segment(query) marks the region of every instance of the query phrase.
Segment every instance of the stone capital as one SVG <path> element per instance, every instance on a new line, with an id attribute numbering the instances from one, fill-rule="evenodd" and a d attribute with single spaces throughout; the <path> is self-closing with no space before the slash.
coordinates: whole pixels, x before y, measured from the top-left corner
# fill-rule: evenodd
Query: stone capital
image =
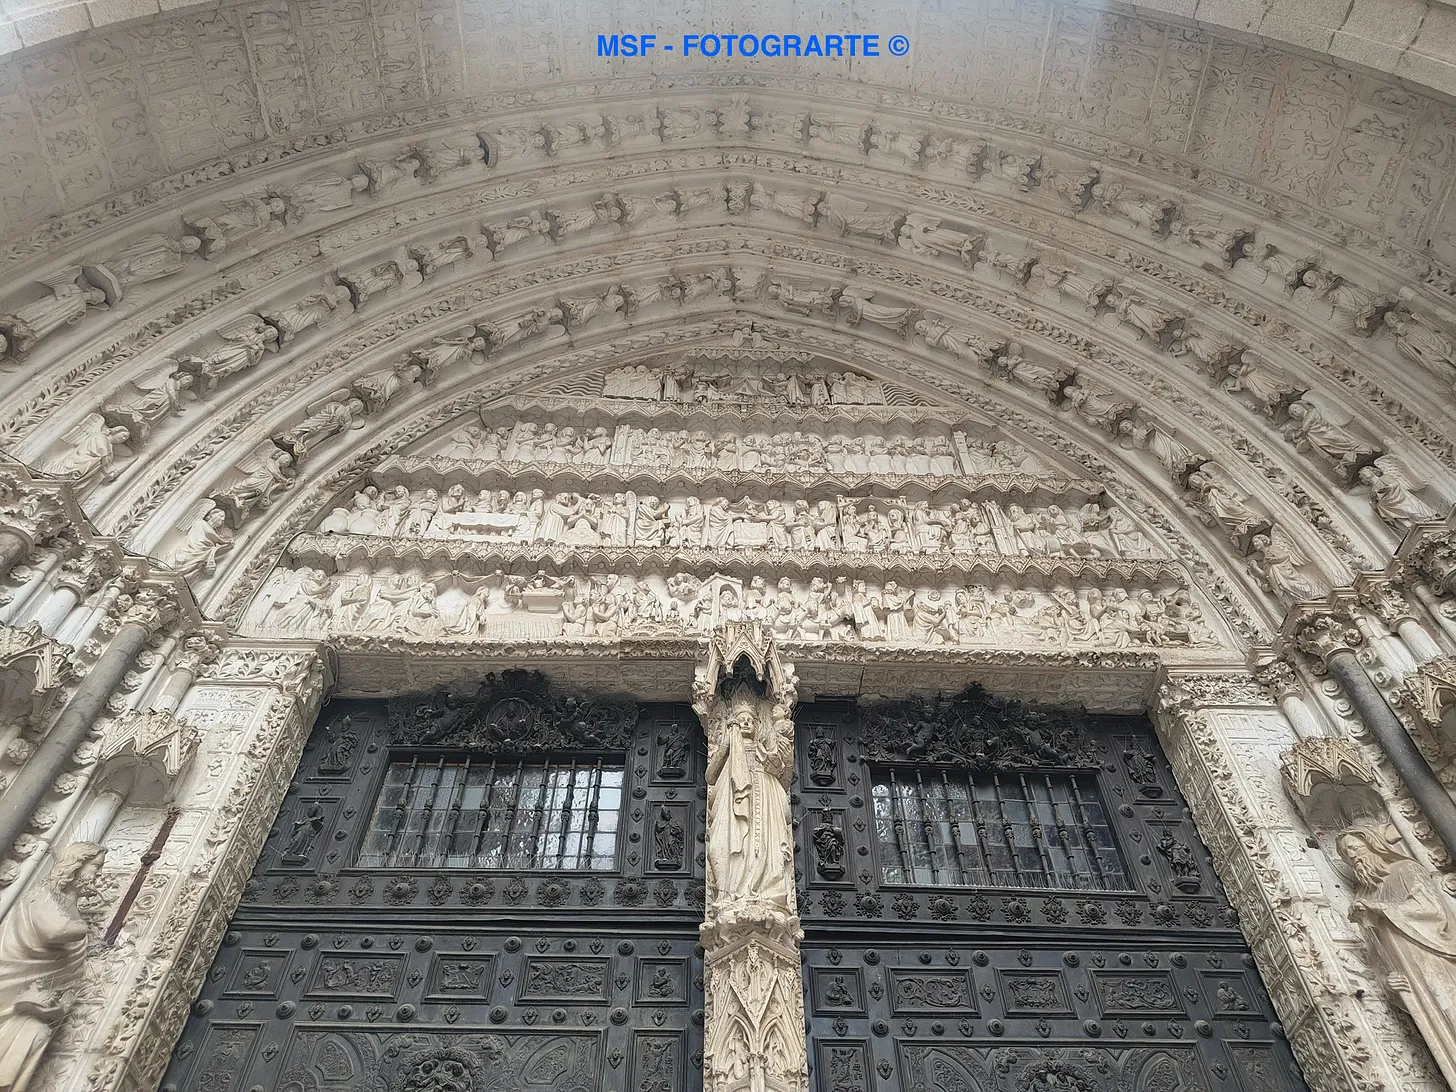
<path id="1" fill-rule="evenodd" d="M 1424 663 L 1404 680 L 1403 685 L 1405 704 L 1450 743 L 1456 743 L 1456 657 L 1449 656 Z"/>
<path id="2" fill-rule="evenodd" d="M 1292 644 L 1307 655 L 1323 663 L 1339 651 L 1354 651 L 1361 645 L 1363 638 L 1351 619 L 1347 616 L 1325 612 L 1306 617 L 1292 630 Z"/>
<path id="3" fill-rule="evenodd" d="M 1387 628 L 1394 629 L 1400 621 L 1414 617 L 1410 603 L 1391 579 L 1361 579 L 1354 585 L 1360 605 L 1381 621 Z"/>

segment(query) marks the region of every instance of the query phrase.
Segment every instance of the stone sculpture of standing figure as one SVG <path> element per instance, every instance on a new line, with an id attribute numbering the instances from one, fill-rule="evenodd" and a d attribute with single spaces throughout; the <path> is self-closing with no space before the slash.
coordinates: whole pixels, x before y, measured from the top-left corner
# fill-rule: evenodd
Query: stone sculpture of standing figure
<path id="1" fill-rule="evenodd" d="M 48 874 L 24 892 L 0 924 L 0 1092 L 26 1092 L 48 1045 L 68 1011 L 70 987 L 83 968 L 90 933 L 77 905 L 78 898 L 93 891 L 95 880 L 104 861 L 105 850 L 95 843 L 74 843 L 57 852 Z"/>

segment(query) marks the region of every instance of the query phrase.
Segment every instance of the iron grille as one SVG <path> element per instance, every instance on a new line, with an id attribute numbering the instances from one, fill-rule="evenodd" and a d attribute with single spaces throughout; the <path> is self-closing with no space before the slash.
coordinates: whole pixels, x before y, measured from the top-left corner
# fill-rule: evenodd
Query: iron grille
<path id="1" fill-rule="evenodd" d="M 1116 890 L 1131 889 L 1093 775 L 1039 771 L 974 774 L 936 770 L 880 768 L 874 769 L 872 793 L 884 882 L 897 884 Z"/>
<path id="2" fill-rule="evenodd" d="M 390 762 L 357 865 L 368 868 L 422 868 L 582 870 L 613 870 L 624 766 L 600 762 L 473 762 L 469 759 L 416 757 Z"/>

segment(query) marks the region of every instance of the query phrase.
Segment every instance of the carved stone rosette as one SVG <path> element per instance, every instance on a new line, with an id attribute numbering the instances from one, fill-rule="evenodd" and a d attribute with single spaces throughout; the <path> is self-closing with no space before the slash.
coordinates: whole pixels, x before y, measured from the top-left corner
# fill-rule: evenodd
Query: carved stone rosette
<path id="1" fill-rule="evenodd" d="M 708 743 L 707 909 L 701 930 L 706 974 L 704 1092 L 802 1092 L 808 1087 L 800 943 L 802 936 L 795 897 L 793 839 L 788 790 L 793 773 L 794 742 L 792 712 L 797 693 L 793 667 L 780 661 L 771 634 L 758 623 L 731 623 L 714 632 L 694 679 L 694 708 L 704 725 Z"/>

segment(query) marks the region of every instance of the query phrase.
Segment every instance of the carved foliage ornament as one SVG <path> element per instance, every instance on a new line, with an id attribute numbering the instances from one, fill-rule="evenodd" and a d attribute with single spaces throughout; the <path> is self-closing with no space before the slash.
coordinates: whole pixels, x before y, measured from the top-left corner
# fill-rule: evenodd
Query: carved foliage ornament
<path id="1" fill-rule="evenodd" d="M 1089 738 L 1087 714 L 1079 710 L 1035 709 L 1018 702 L 997 700 L 976 684 L 954 696 L 914 697 L 904 701 L 875 705 L 865 710 L 860 731 L 860 750 L 869 761 L 949 762 L 977 771 L 1036 766 L 1095 767 L 1100 760 Z"/>
<path id="2" fill-rule="evenodd" d="M 524 754 L 576 749 L 626 750 L 637 720 L 637 707 L 630 699 L 614 696 L 577 698 L 558 695 L 540 672 L 513 669 L 487 675 L 473 695 L 446 688 L 389 701 L 389 732 L 393 743 L 409 746 L 452 746 L 485 753 Z"/>

